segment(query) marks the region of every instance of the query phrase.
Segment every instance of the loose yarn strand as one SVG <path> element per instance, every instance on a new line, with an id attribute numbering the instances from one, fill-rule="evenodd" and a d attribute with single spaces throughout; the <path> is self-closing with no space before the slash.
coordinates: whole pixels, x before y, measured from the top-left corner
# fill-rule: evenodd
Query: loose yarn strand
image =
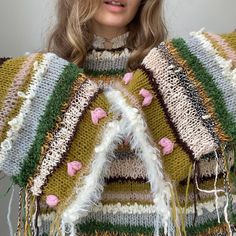
<path id="1" fill-rule="evenodd" d="M 218 171 L 219 164 L 218 163 L 219 159 L 218 157 L 218 153 L 215 151 L 216 162 L 215 175 L 214 187 L 215 193 L 214 191 L 215 197 L 215 206 L 217 214 L 218 223 L 220 223 L 220 219 L 218 207 L 218 202 L 217 187 Z"/>
<path id="2" fill-rule="evenodd" d="M 20 236 L 21 235 L 22 219 L 22 196 L 23 188 L 21 188 L 19 192 L 19 200 L 18 213 L 17 228 L 16 235 Z"/>
<path id="3" fill-rule="evenodd" d="M 14 186 L 13 188 L 10 199 L 8 208 L 7 219 L 9 228 L 10 236 L 14 236 L 13 229 L 10 217 L 11 216 L 12 202 L 14 195 Z"/>

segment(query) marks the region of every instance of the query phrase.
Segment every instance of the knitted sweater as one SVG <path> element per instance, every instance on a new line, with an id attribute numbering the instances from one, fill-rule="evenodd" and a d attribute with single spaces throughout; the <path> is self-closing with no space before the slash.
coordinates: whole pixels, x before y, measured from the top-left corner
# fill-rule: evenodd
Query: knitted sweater
<path id="1" fill-rule="evenodd" d="M 120 45 L 109 51 L 99 50 L 99 44 L 93 46 L 98 48 L 89 54 L 83 68 L 79 68 L 75 65 L 51 53 L 41 54 L 39 53 L 0 61 L 0 169 L 12 177 L 13 181 L 21 187 L 17 233 L 27 235 L 109 235 L 232 235 L 234 231 L 236 205 L 234 151 L 236 135 L 236 90 L 235 86 L 236 74 L 236 33 L 220 35 L 201 31 L 191 33 L 187 40 L 180 38 L 161 43 L 151 50 L 136 70 L 131 73 L 126 73 L 125 68 L 130 51 Z"/>

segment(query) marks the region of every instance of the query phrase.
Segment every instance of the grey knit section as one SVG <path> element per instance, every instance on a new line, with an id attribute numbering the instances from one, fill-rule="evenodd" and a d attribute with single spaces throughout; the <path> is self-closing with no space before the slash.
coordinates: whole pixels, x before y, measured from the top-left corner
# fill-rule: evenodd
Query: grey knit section
<path id="1" fill-rule="evenodd" d="M 235 121 L 236 121 L 236 88 L 234 88 L 232 82 L 226 78 L 224 74 L 223 73 L 223 69 L 208 50 L 204 47 L 203 46 L 200 40 L 194 37 L 190 37 L 186 42 L 191 52 L 191 53 L 195 54 L 207 70 L 209 74 L 211 74 L 214 80 L 217 85 L 221 90 L 223 94 L 228 111 L 232 113 Z"/>
<path id="2" fill-rule="evenodd" d="M 143 226 L 146 227 L 153 227 L 156 225 L 157 219 L 156 214 L 152 213 L 153 214 L 128 214 L 120 213 L 112 214 L 114 213 L 103 214 L 102 212 L 99 212 L 95 213 L 89 213 L 88 216 L 84 217 L 80 223 L 82 224 L 93 220 L 97 222 L 109 223 L 117 225 Z M 209 210 L 203 209 L 203 211 L 201 215 L 197 216 L 195 223 L 195 226 L 208 222 L 217 218 L 216 209 L 212 212 L 207 211 Z M 45 233 L 49 233 L 50 224 L 51 222 L 47 220 L 48 221 L 43 221 L 42 224 L 39 229 L 39 235 L 42 236 L 44 232 Z M 188 214 L 185 223 L 186 223 L 186 227 L 192 227 L 193 225 L 194 218 L 194 214 L 190 213 L 192 214 Z M 219 215 L 223 217 L 223 208 L 219 208 Z M 236 204 L 234 201 L 233 206 L 233 212 L 235 212 L 236 210 Z M 79 223 L 78 226 L 79 228 Z"/>
<path id="3" fill-rule="evenodd" d="M 84 64 L 84 68 L 86 72 L 86 70 L 93 71 L 101 71 L 120 70 L 124 70 L 126 67 L 127 62 L 129 57 L 119 56 L 119 54 L 116 54 L 113 59 L 102 59 L 100 60 L 95 58 L 93 59 L 87 59 Z"/>
<path id="4" fill-rule="evenodd" d="M 101 212 L 90 212 L 88 216 L 84 217 L 81 222 L 82 224 L 88 221 L 94 221 L 92 220 L 99 222 L 123 225 L 141 226 L 148 227 L 153 226 L 156 221 L 156 215 L 155 213 L 149 214 L 150 213 L 140 214 L 132 214 L 118 213 L 114 213 L 116 214 L 110 213 L 104 214 L 104 213 L 100 211 Z"/>
<path id="5" fill-rule="evenodd" d="M 117 214 L 109 213 L 105 214 L 102 212 L 90 212 L 87 216 L 82 219 L 81 223 L 85 223 L 87 221 L 95 220 L 95 221 L 107 223 L 125 225 L 142 226 L 147 227 L 154 226 L 156 221 L 156 214 L 152 213 L 152 214 L 145 213 L 147 214 L 135 214 L 115 213 Z M 203 209 L 203 213 L 196 218 L 195 225 L 203 224 L 210 220 L 216 219 L 217 217 L 216 210 L 212 211 L 214 212 L 210 212 L 206 209 Z M 194 217 L 194 213 L 193 215 L 192 213 L 187 215 L 186 220 L 186 227 L 193 226 Z M 222 216 L 224 208 L 219 208 L 219 215 Z M 236 208 L 236 203 L 234 203 L 233 207 L 234 212 Z"/>
<path id="6" fill-rule="evenodd" d="M 23 122 L 23 126 L 20 130 L 16 139 L 12 145 L 12 149 L 8 151 L 8 155 L 2 164 L 1 169 L 6 173 L 10 175 L 16 175 L 20 173 L 21 164 L 26 156 L 33 143 L 35 139 L 37 129 L 40 120 L 45 111 L 45 108 L 50 97 L 58 80 L 59 80 L 61 74 L 68 62 L 60 58 L 54 54 L 47 54 L 47 56 L 51 55 L 48 69 L 44 77 L 40 83 L 35 96 L 32 101 L 29 112 L 27 114 Z"/>

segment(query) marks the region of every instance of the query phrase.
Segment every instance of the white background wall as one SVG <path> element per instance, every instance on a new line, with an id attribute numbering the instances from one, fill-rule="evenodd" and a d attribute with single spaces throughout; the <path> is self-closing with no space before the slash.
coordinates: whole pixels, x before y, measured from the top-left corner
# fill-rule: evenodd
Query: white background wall
<path id="1" fill-rule="evenodd" d="M 24 54 L 26 52 L 33 52 L 39 50 L 44 47 L 45 37 L 48 27 L 52 26 L 54 17 L 53 6 L 56 0 L 0 0 L 0 56 L 16 56 Z M 186 37 L 189 31 L 198 30 L 204 27 L 209 31 L 220 33 L 233 31 L 236 27 L 236 0 L 165 0 L 166 18 L 167 24 L 171 37 L 181 36 Z M 8 203 L 10 196 L 9 192 L 6 198 L 2 198 L 2 194 L 6 191 L 11 182 L 6 177 L 4 180 L 0 180 L 0 236 L 5 236 L 9 235 L 6 218 Z M 18 202 L 16 192 L 12 206 L 13 224 L 16 224 L 17 206 Z"/>

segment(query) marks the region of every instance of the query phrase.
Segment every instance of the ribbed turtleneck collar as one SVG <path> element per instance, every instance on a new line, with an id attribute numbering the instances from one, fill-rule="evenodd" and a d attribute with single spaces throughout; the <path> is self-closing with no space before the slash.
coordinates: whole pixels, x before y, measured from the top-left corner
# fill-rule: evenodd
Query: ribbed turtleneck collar
<path id="1" fill-rule="evenodd" d="M 85 73 L 95 76 L 109 75 L 122 75 L 126 72 L 126 68 L 127 62 L 131 52 L 126 46 L 126 43 L 129 32 L 125 33 L 112 39 L 111 41 L 113 44 L 112 49 L 105 49 L 104 45 L 105 39 L 99 36 L 94 37 L 93 45 L 93 49 L 88 52 L 86 59 L 84 63 L 84 69 Z"/>
<path id="2" fill-rule="evenodd" d="M 129 32 L 127 32 L 123 34 L 113 38 L 114 39 L 110 39 L 110 40 L 104 37 L 99 36 L 95 34 L 94 33 L 93 43 L 93 45 L 92 43 L 94 49 L 105 49 L 105 43 L 108 42 L 112 43 L 112 48 L 110 49 L 116 49 L 121 48 L 126 46 L 127 39 L 129 35 Z"/>

